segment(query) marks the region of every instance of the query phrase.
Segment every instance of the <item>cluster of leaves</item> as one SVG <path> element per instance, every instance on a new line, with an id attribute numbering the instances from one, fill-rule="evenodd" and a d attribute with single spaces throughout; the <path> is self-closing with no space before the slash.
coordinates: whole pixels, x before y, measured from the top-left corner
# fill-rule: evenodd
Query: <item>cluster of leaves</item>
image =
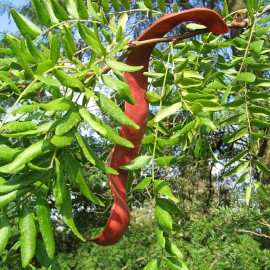
<path id="1" fill-rule="evenodd" d="M 0 206 L 1 210 L 0 235 L 0 253 L 8 244 L 9 252 L 3 257 L 3 264 L 11 258 L 20 247 L 22 267 L 30 267 L 33 256 L 44 266 L 59 269 L 58 261 L 54 260 L 55 246 L 48 199 L 53 196 L 55 204 L 65 223 L 78 238 L 85 241 L 75 224 L 73 217 L 71 193 L 79 190 L 90 202 L 100 206 L 104 205 L 88 186 L 81 163 L 88 163 L 105 173 L 118 174 L 106 164 L 82 135 L 87 132 L 99 142 L 101 139 L 127 147 L 134 147 L 131 143 L 118 135 L 116 131 L 93 111 L 98 108 L 114 121 L 134 128 L 138 128 L 104 91 L 105 87 L 114 90 L 118 98 L 132 104 L 134 100 L 121 72 L 134 72 L 142 67 L 132 67 L 117 61 L 123 59 L 118 55 L 128 47 L 127 24 L 130 1 L 101 1 L 100 5 L 89 0 L 86 6 L 82 0 L 66 0 L 63 7 L 57 0 L 31 0 L 41 26 L 36 25 L 12 8 L 11 13 L 22 35 L 21 39 L 7 34 L 9 47 L 0 49 L 4 56 L 0 61 L 0 112 L 2 120 L 0 127 Z M 123 169 L 137 172 L 146 166 L 147 177 L 137 184 L 132 185 L 134 178 L 130 173 L 128 189 L 130 193 L 151 188 L 155 196 L 155 215 L 157 222 L 156 231 L 158 244 L 166 255 L 162 258 L 170 269 L 187 269 L 181 252 L 170 238 L 181 229 L 171 216 L 176 215 L 184 216 L 176 204 L 179 200 L 174 196 L 166 180 L 155 178 L 155 168 L 166 167 L 182 160 L 182 154 L 193 155 L 197 158 L 219 160 L 208 140 L 212 133 L 220 129 L 227 129 L 231 134 L 223 139 L 225 144 L 233 144 L 241 139 L 248 142 L 246 149 L 241 149 L 241 153 L 227 163 L 226 177 L 241 173 L 238 184 L 248 181 L 246 200 L 248 204 L 252 188 L 257 188 L 266 194 L 262 184 L 253 178 L 253 169 L 269 174 L 269 169 L 255 157 L 254 144 L 266 137 L 269 126 L 269 100 L 267 72 L 270 68 L 268 61 L 270 50 L 265 48 L 269 26 L 264 26 L 267 18 L 254 19 L 252 25 L 244 32 L 242 37 L 225 41 L 211 34 L 204 34 L 201 41 L 195 40 L 174 45 L 170 44 L 164 51 L 154 49 L 153 71 L 144 74 L 153 80 L 151 84 L 156 90 L 146 93 L 152 108 L 145 137 L 143 141 L 143 151 L 148 154 L 140 157 L 125 165 Z M 217 50 L 233 47 L 244 53 L 231 61 Z M 137 2 L 139 12 L 152 12 L 155 16 L 163 13 L 152 10 L 152 1 Z M 161 261 L 154 259 L 144 269 L 157 269 Z M 264 5 L 250 0 L 251 11 L 262 9 Z M 165 1 L 158 1 L 158 7 L 162 12 L 166 11 Z M 172 155 L 166 155 L 167 149 L 178 146 Z M 10 229 L 16 225 L 20 228 L 14 232 Z M 97 91 L 95 85 L 102 86 Z M 170 121 L 174 114 L 176 120 Z M 111 74 L 106 74 L 110 68 Z"/>

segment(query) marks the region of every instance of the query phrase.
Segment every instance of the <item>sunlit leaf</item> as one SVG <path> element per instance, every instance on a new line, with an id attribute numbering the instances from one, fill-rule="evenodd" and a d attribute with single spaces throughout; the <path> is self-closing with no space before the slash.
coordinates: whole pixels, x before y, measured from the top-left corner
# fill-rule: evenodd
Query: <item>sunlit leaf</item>
<path id="1" fill-rule="evenodd" d="M 251 183 L 247 185 L 246 192 L 246 204 L 249 205 L 250 201 L 252 187 Z"/>
<path id="2" fill-rule="evenodd" d="M 96 102 L 101 109 L 105 112 L 109 114 L 113 119 L 127 126 L 133 127 L 133 128 L 137 129 L 140 127 L 134 123 L 120 108 L 117 104 L 116 104 L 110 99 L 105 95 L 99 92 L 95 92 L 95 94 L 98 98 L 98 100 Z"/>
<path id="3" fill-rule="evenodd" d="M 128 163 L 122 166 L 120 166 L 121 169 L 130 170 L 136 170 L 144 167 L 149 164 L 150 160 L 151 160 L 151 156 L 139 156 Z"/>
<path id="4" fill-rule="evenodd" d="M 148 263 L 147 264 L 143 269 L 144 270 L 156 270 L 160 269 L 158 267 L 158 263 L 157 259 L 155 259 L 153 260 Z"/>
<path id="5" fill-rule="evenodd" d="M 14 9 L 13 8 L 10 10 L 13 18 L 18 28 L 23 36 L 27 36 L 28 35 L 31 39 L 35 39 L 38 35 L 42 34 L 42 30 L 31 21 L 24 16 L 20 14 Z"/>
<path id="6" fill-rule="evenodd" d="M 181 260 L 174 257 L 166 257 L 165 259 L 166 263 L 171 270 L 188 270 L 188 269 L 185 263 Z"/>
<path id="7" fill-rule="evenodd" d="M 242 162 L 232 169 L 223 175 L 227 177 L 240 172 L 244 170 L 248 167 L 249 163 L 249 161 L 244 161 L 246 162 Z"/>
<path id="8" fill-rule="evenodd" d="M 10 235 L 11 228 L 10 227 L 10 223 L 9 219 L 7 215 L 3 215 L 5 216 L 1 216 L 0 225 L 0 254 L 2 253 L 6 246 L 8 242 Z"/>
<path id="9" fill-rule="evenodd" d="M 256 78 L 256 77 L 253 73 L 247 72 L 243 72 L 241 73 L 235 78 L 239 81 L 250 82 L 254 82 Z"/>
<path id="10" fill-rule="evenodd" d="M 25 268 L 27 267 L 34 255 L 36 246 L 36 228 L 34 215 L 32 211 L 25 205 L 23 203 L 22 209 L 20 213 L 20 219 L 19 223 L 21 234 L 20 241 L 22 266 Z"/>
<path id="11" fill-rule="evenodd" d="M 47 201 L 47 197 L 46 199 L 41 192 L 39 192 L 37 198 L 36 214 L 39 225 L 39 227 L 44 243 L 48 256 L 51 260 L 54 256 L 55 250 L 55 244 L 53 232 L 53 229 L 50 217 L 50 209 Z"/>
<path id="12" fill-rule="evenodd" d="M 163 180 L 154 180 L 154 186 L 155 192 L 160 194 L 166 196 L 172 200 L 172 201 L 177 202 L 180 200 L 178 199 L 173 195 L 169 186 L 167 182 Z"/>
<path id="13" fill-rule="evenodd" d="M 115 143 L 129 148 L 133 148 L 134 147 L 132 143 L 126 139 L 117 134 L 115 131 L 99 119 L 94 115 L 88 112 L 85 108 L 81 107 L 79 110 L 80 114 L 82 117 L 90 127 L 103 137 Z"/>
<path id="14" fill-rule="evenodd" d="M 156 123 L 169 116 L 175 113 L 182 105 L 182 104 L 183 103 L 179 102 L 177 103 L 176 103 L 166 108 L 165 108 L 158 112 L 155 118 L 155 121 Z"/>
<path id="15" fill-rule="evenodd" d="M 150 177 L 146 177 L 131 190 L 133 191 L 141 191 L 147 188 L 151 182 L 151 178 Z"/>
<path id="16" fill-rule="evenodd" d="M 33 188 L 31 187 L 29 188 L 25 188 L 13 191 L 9 193 L 2 195 L 0 195 L 0 209 L 6 206 L 10 203 L 23 196 L 29 192 L 33 190 Z"/>
<path id="17" fill-rule="evenodd" d="M 237 161 L 238 161 L 247 156 L 249 152 L 249 150 L 244 150 L 241 152 L 232 159 L 226 164 L 226 167 L 230 166 Z"/>

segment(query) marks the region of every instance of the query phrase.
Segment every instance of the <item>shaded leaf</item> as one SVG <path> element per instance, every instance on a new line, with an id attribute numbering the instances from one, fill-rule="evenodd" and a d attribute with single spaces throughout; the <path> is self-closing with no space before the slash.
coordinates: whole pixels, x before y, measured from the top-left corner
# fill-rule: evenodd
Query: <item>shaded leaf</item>
<path id="1" fill-rule="evenodd" d="M 92 149 L 85 141 L 80 134 L 76 131 L 75 132 L 75 136 L 80 147 L 86 159 L 98 168 L 106 173 L 117 175 L 119 174 L 117 171 L 112 168 L 108 166 L 102 161 L 99 158 Z"/>
<path id="2" fill-rule="evenodd" d="M 63 167 L 66 172 L 67 172 L 69 179 L 78 183 L 81 193 L 92 202 L 101 206 L 104 206 L 104 204 L 99 198 L 95 196 L 89 188 L 86 181 L 85 180 L 82 169 L 80 164 L 71 153 L 67 152 L 66 151 L 63 161 Z"/>
<path id="3" fill-rule="evenodd" d="M 61 70 L 54 70 L 53 73 L 58 80 L 60 81 L 63 86 L 69 87 L 73 89 L 78 91 L 78 90 L 82 92 L 85 90 L 85 87 L 83 83 L 78 79 L 73 76 L 68 75 L 68 74 Z"/>
<path id="4" fill-rule="evenodd" d="M 184 218 L 185 216 L 183 212 L 179 209 L 175 203 L 170 200 L 163 198 L 156 198 L 156 201 L 157 205 L 158 205 L 163 209 L 172 214 L 178 214 L 180 217 Z"/>
<path id="5" fill-rule="evenodd" d="M 68 15 L 67 14 L 60 4 L 59 4 L 57 0 L 49 0 L 50 3 L 53 9 L 55 16 L 60 20 L 61 20 L 65 21 L 69 19 Z"/>
<path id="6" fill-rule="evenodd" d="M 51 22 L 50 17 L 46 10 L 43 6 L 40 0 L 31 0 L 32 5 L 34 8 L 35 12 L 37 15 L 39 23 L 47 27 L 51 25 Z"/>
<path id="7" fill-rule="evenodd" d="M 252 160 L 253 165 L 255 165 L 257 169 L 265 173 L 270 173 L 270 169 L 266 167 L 263 163 L 258 160 L 254 160 L 256 159 Z"/>
<path id="8" fill-rule="evenodd" d="M 256 126 L 254 127 L 263 128 L 269 128 L 270 126 L 270 122 L 268 122 L 258 119 L 251 119 L 250 121 L 252 125 Z"/>
<path id="9" fill-rule="evenodd" d="M 56 158 L 55 162 L 56 166 L 56 178 L 53 189 L 54 199 L 55 197 L 55 203 L 64 221 L 69 227 L 76 236 L 83 241 L 85 241 L 85 240 L 82 235 L 81 235 L 77 229 L 73 219 L 72 210 L 72 204 L 69 192 L 67 188 L 62 168 L 62 166 Z"/>

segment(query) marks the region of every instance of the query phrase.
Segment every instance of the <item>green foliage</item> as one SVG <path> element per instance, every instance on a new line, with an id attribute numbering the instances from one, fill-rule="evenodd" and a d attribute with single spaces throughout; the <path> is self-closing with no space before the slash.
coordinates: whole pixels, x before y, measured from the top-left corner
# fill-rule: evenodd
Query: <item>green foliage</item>
<path id="1" fill-rule="evenodd" d="M 191 269 L 210 269 L 210 265 L 214 269 L 256 269 L 264 267 L 268 268 L 268 262 L 269 258 L 266 254 L 270 251 L 261 249 L 260 244 L 257 237 L 252 235 L 252 232 L 260 232 L 264 227 L 260 220 L 268 217 L 270 211 L 261 213 L 255 209 L 239 208 L 235 210 L 227 207 L 214 210 L 210 218 L 202 217 L 202 216 L 194 221 L 185 233 L 184 238 L 180 240 L 180 245 L 185 247 L 185 255 L 188 257 L 187 262 Z"/>
<path id="2" fill-rule="evenodd" d="M 269 210 L 261 213 L 254 208 L 249 209 L 245 207 L 241 207 L 236 210 L 228 207 L 221 207 L 211 212 L 208 217 L 203 215 L 193 220 L 186 220 L 185 224 L 182 224 L 184 233 L 182 236 L 178 236 L 173 243 L 167 239 L 163 246 L 166 252 L 173 252 L 181 261 L 184 257 L 189 269 L 222 269 L 256 269 L 264 267 L 268 270 L 269 264 L 269 250 L 260 247 L 259 237 L 246 232 L 241 231 L 244 227 L 246 231 L 253 232 L 259 232 L 265 227 L 260 221 L 269 218 Z M 81 245 L 76 249 L 71 252 L 62 252 L 56 255 L 60 265 L 64 270 L 75 269 L 119 269 L 123 268 L 130 269 L 167 269 L 167 264 L 174 261 L 170 256 L 168 260 L 160 260 L 162 257 L 158 246 L 155 242 L 155 231 L 154 220 L 149 218 L 149 205 L 145 204 L 143 211 L 135 208 L 133 211 L 134 218 L 126 236 L 122 241 L 115 245 L 107 248 L 97 246 L 89 243 Z M 160 245 L 162 245 L 160 231 L 156 230 Z"/>
<path id="3" fill-rule="evenodd" d="M 57 1 L 53 0 L 32 1 L 38 24 L 12 9 L 11 14 L 21 34 L 21 38 L 7 34 L 8 45 L 0 50 L 2 57 L 0 61 L 0 117 L 0 151 L 0 247 L 3 270 L 13 260 L 21 258 L 20 267 L 31 268 L 42 266 L 57 270 L 60 264 L 54 259 L 55 245 L 52 215 L 58 220 L 63 220 L 68 229 L 81 240 L 85 242 L 84 230 L 77 225 L 74 203 L 80 192 L 86 198 L 90 216 L 97 207 L 104 207 L 103 194 L 106 173 L 117 174 L 115 170 L 106 165 L 106 157 L 113 143 L 132 148 L 132 143 L 118 135 L 115 122 L 137 128 L 136 124 L 124 115 L 119 105 L 123 100 L 134 105 L 134 100 L 121 72 L 136 72 L 143 67 L 133 67 L 122 63 L 129 45 L 128 29 L 135 26 L 130 17 L 132 13 L 159 15 L 166 12 L 169 4 L 162 0 L 156 2 L 140 1 L 134 6 L 128 1 L 88 1 L 86 6 L 82 0 Z M 151 71 L 144 74 L 150 78 L 150 88 L 146 94 L 151 105 L 147 129 L 140 156 L 121 168 L 130 170 L 129 187 L 129 196 L 140 196 L 138 190 L 154 197 L 153 210 L 158 245 L 154 244 L 152 235 L 140 237 L 141 227 L 135 226 L 135 236 L 127 237 L 116 246 L 101 252 L 101 248 L 89 245 L 80 249 L 81 268 L 105 269 L 104 256 L 111 256 L 112 269 L 119 269 L 123 264 L 119 255 L 131 259 L 124 264 L 131 269 L 141 269 L 150 261 L 145 269 L 161 269 L 165 267 L 172 269 L 187 269 L 186 263 L 192 269 L 207 269 L 217 258 L 216 269 L 240 269 L 262 265 L 265 257 L 257 242 L 249 236 L 240 234 L 233 240 L 234 232 L 230 231 L 222 217 L 217 221 L 215 214 L 211 223 L 207 218 L 194 222 L 186 232 L 178 225 L 186 216 L 176 196 L 177 188 L 169 181 L 172 174 L 184 172 L 176 166 L 186 163 L 186 170 L 193 166 L 188 163 L 191 159 L 205 164 L 206 172 L 211 163 L 220 162 L 223 172 L 222 179 L 229 179 L 229 186 L 246 189 L 245 202 L 252 205 L 253 195 L 258 193 L 266 199 L 269 195 L 264 180 L 269 171 L 264 145 L 269 143 L 269 69 L 269 27 L 265 19 L 254 16 L 254 12 L 263 8 L 262 2 L 246 0 L 246 6 L 253 23 L 240 36 L 232 40 L 208 33 L 204 34 L 200 40 L 187 40 L 154 49 Z M 62 268 L 74 267 L 73 263 L 60 257 L 59 261 Z M 137 246 L 142 242 L 143 248 L 134 252 L 126 249 L 125 245 Z M 147 235 L 154 225 L 150 221 L 144 229 Z M 230 48 L 238 49 L 239 54 L 235 56 L 230 55 Z M 212 254 L 201 265 L 199 259 L 206 257 L 207 252 Z M 217 146 L 216 139 L 221 133 L 221 146 Z M 102 145 L 105 153 L 101 153 L 95 144 Z M 189 240 L 178 239 L 182 232 Z M 144 258 L 136 265 L 132 265 L 140 256 Z M 185 252 L 181 253 L 179 246 L 187 246 Z M 226 218 L 231 218 L 234 213 L 225 213 Z M 141 171 L 146 178 L 139 181 Z M 242 250 L 243 246 L 249 246 L 253 249 Z M 226 5 L 222 13 L 227 14 Z M 150 253 L 153 258 L 144 255 Z M 227 257 L 226 261 L 218 260 Z M 86 178 L 86 168 L 89 172 Z"/>

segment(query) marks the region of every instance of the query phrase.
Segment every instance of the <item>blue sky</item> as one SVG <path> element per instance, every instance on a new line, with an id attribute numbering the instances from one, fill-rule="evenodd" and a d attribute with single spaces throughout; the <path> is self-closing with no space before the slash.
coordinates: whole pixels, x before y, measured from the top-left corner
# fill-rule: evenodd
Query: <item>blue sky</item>
<path id="1" fill-rule="evenodd" d="M 13 33 L 17 31 L 17 28 L 11 16 L 10 15 L 10 19 L 7 12 L 1 16 L 0 17 L 0 32 L 7 31 Z M 12 0 L 14 1 L 10 1 L 14 4 L 15 8 L 16 6 L 18 7 L 25 4 L 30 2 L 30 0 Z M 0 0 L 0 6 L 2 1 L 3 0 Z"/>

